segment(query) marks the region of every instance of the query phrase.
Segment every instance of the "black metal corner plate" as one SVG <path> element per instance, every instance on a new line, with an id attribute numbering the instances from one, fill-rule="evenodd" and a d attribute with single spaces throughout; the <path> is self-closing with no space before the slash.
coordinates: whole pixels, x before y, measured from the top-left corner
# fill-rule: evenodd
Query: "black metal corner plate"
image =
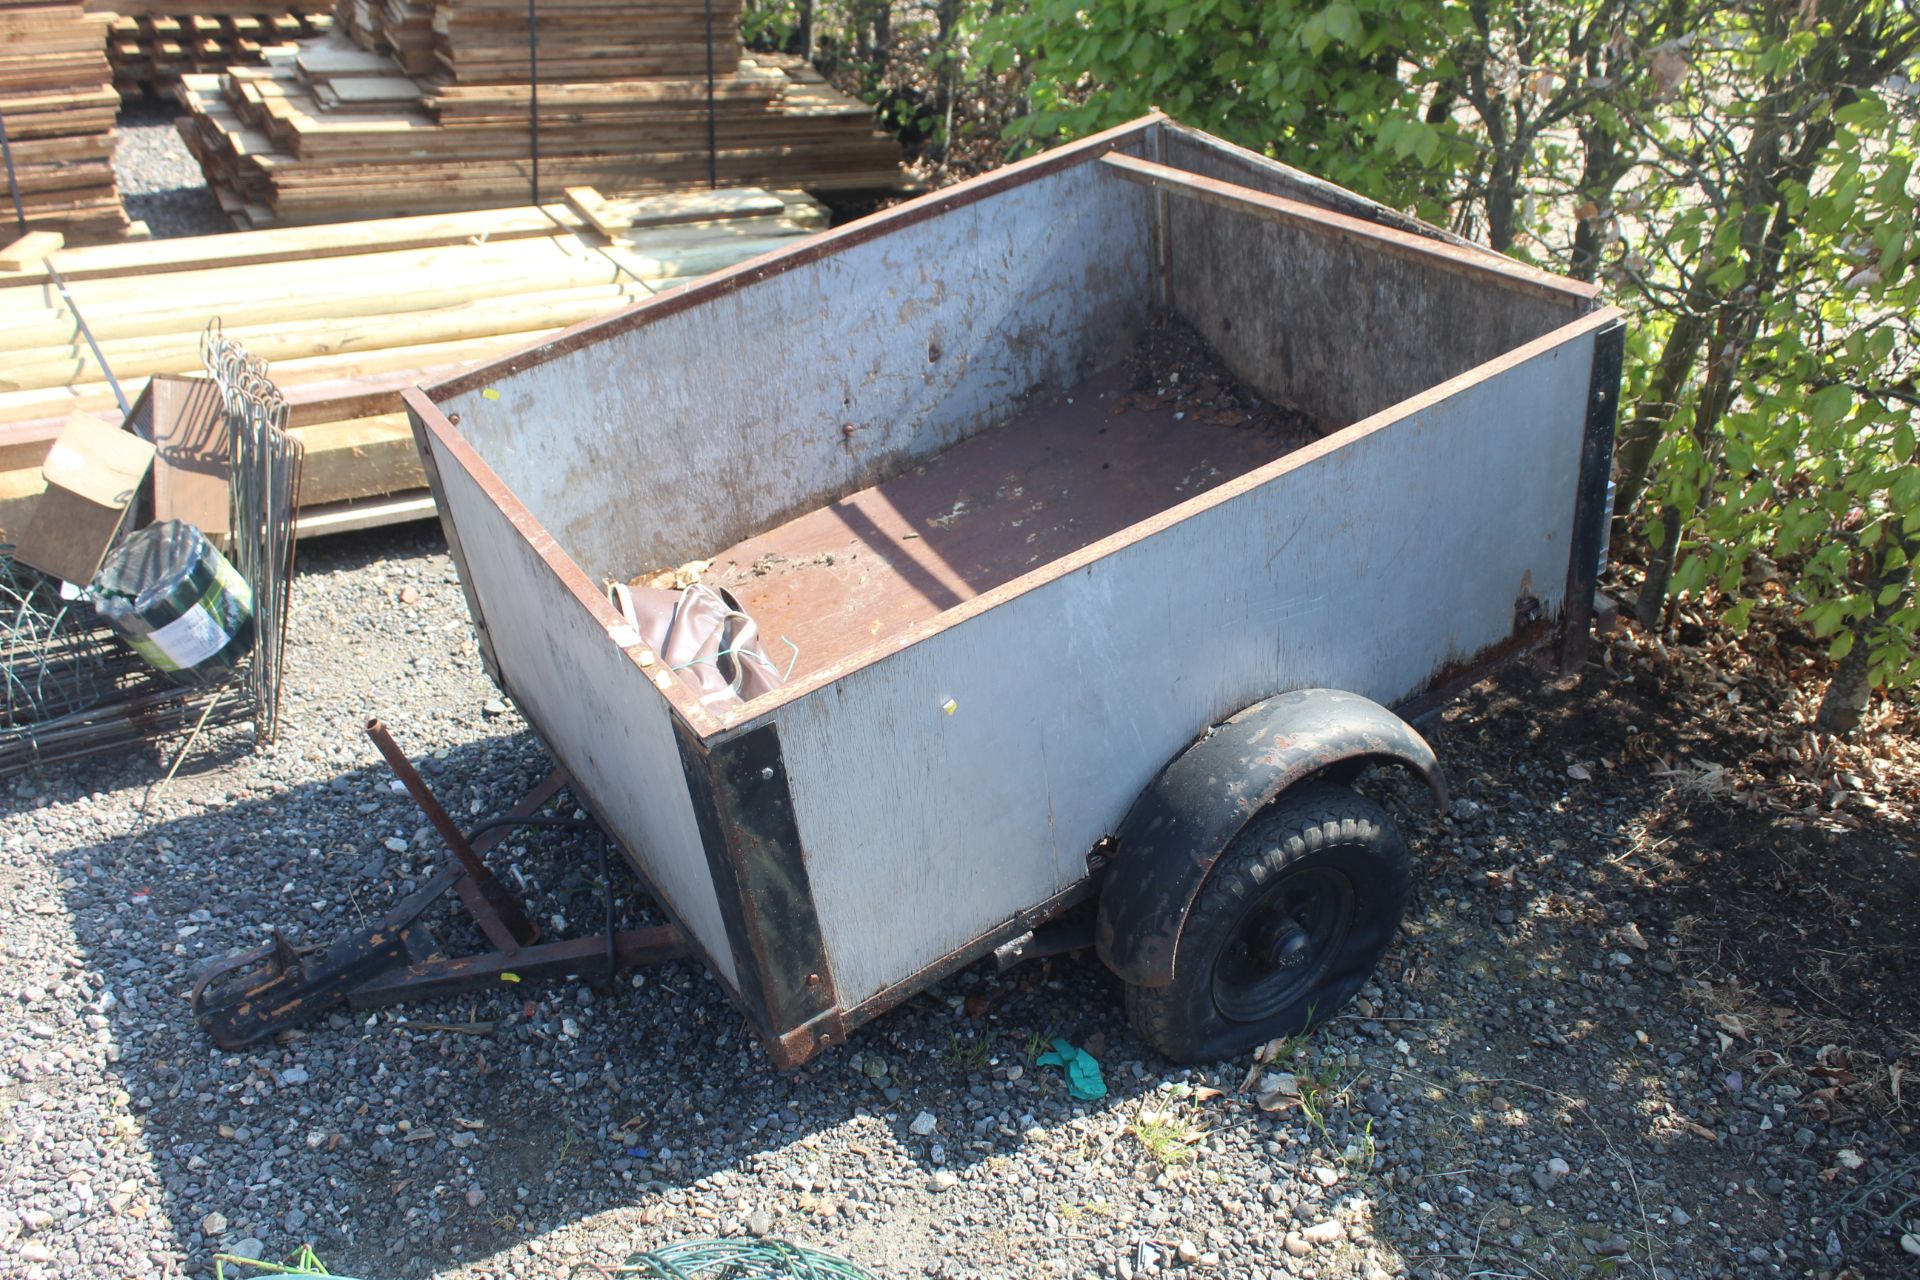
<path id="1" fill-rule="evenodd" d="M 1601 568 L 1599 561 L 1610 515 L 1606 498 L 1612 463 L 1624 349 L 1625 323 L 1617 322 L 1595 333 L 1587 408 L 1577 482 L 1559 660 L 1562 673 L 1570 673 L 1583 665 L 1590 644 L 1594 597 Z"/>
<path id="2" fill-rule="evenodd" d="M 769 724 L 707 747 L 682 728 L 678 740 L 694 808 L 734 958 L 741 1000 L 768 1040 L 778 1042 L 839 1007 L 815 907 L 776 726 Z"/>

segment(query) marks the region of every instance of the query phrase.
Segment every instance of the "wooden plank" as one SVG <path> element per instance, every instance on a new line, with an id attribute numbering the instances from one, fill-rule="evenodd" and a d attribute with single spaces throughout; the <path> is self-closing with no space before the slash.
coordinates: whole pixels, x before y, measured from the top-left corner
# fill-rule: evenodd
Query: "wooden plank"
<path id="1" fill-rule="evenodd" d="M 0 251 L 0 271 L 17 272 L 38 266 L 65 245 L 65 237 L 57 231 L 33 231 L 19 238 Z"/>
<path id="2" fill-rule="evenodd" d="M 786 198 L 758 188 L 728 188 L 645 197 L 605 198 L 591 188 L 569 188 L 569 202 L 586 217 L 586 209 L 574 200 L 574 192 L 581 192 L 595 207 L 594 225 L 606 235 L 617 238 L 621 233 L 636 228 L 659 227 L 682 223 L 711 223 L 723 220 L 786 215 L 790 209 Z"/>
<path id="3" fill-rule="evenodd" d="M 567 186 L 566 191 L 566 203 L 595 230 L 610 240 L 633 224 L 620 221 L 620 216 L 612 210 L 598 192 L 589 186 Z"/>
<path id="4" fill-rule="evenodd" d="M 567 205 L 553 205 L 337 223 L 321 227 L 280 228 L 157 241 L 149 245 L 98 244 L 64 252 L 59 265 L 63 279 L 70 281 L 301 261 L 372 253 L 546 237 L 587 225 Z M 0 286 L 46 284 L 50 279 L 43 269 L 0 275 Z"/>
<path id="5" fill-rule="evenodd" d="M 290 399 L 304 381 L 340 381 L 349 386 L 361 386 L 378 375 L 401 374 L 404 385 L 471 366 L 514 346 L 537 341 L 559 331 L 548 329 L 484 340 L 411 345 L 368 353 L 332 354 L 278 362 L 272 369 L 273 377 L 289 390 Z M 115 403 L 110 390 L 101 382 L 15 392 L 0 392 L 0 423 L 43 422 L 49 415 L 74 410 L 96 411 Z M 382 404 L 389 403 L 392 392 L 383 392 Z"/>
<path id="6" fill-rule="evenodd" d="M 420 345 L 461 343 L 558 328 L 611 313 L 652 294 L 646 285 L 635 283 L 575 290 L 557 294 L 484 299 L 396 317 L 346 317 L 228 327 L 228 333 L 260 358 L 273 361 L 386 352 L 411 340 Z M 103 376 L 93 345 L 78 339 L 62 345 L 0 352 L 0 390 L 13 392 L 60 387 Z M 155 373 L 189 373 L 201 368 L 199 330 L 184 334 L 162 334 L 99 342 L 100 354 L 109 365 Z"/>
<path id="7" fill-rule="evenodd" d="M 422 489 L 405 493 L 312 506 L 302 506 L 296 517 L 296 527 L 299 538 L 304 541 L 312 538 L 433 519 L 439 514 L 431 494 Z"/>
<path id="8" fill-rule="evenodd" d="M 305 446 L 300 498 L 303 508 L 421 489 L 426 482 L 404 411 L 294 429 L 293 433 Z"/>
<path id="9" fill-rule="evenodd" d="M 416 506 L 425 481 L 414 440 L 403 411 L 376 416 L 295 428 L 292 434 L 306 445 L 301 494 L 302 510 L 401 493 Z M 0 470 L 0 530 L 23 530 L 45 482 L 38 460 Z M 397 508 L 387 511 L 381 523 L 408 517 Z M 322 522 L 338 528 L 340 519 Z"/>
<path id="10" fill-rule="evenodd" d="M 615 237 L 632 224 L 621 221 L 617 213 L 610 209 L 601 194 L 592 187 L 575 187 L 565 188 L 565 197 L 569 206 L 598 231 L 610 238 Z"/>
<path id="11" fill-rule="evenodd" d="M 382 102 L 417 103 L 421 97 L 420 87 L 411 79 L 403 76 L 368 76 L 343 78 L 331 83 L 328 87 L 339 102 L 353 104 Z"/>

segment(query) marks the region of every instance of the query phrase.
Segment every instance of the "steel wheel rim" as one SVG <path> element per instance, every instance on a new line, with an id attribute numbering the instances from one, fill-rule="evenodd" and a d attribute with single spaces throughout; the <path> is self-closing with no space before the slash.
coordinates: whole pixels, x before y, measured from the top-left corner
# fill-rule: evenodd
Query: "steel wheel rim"
<path id="1" fill-rule="evenodd" d="M 1235 1022 L 1260 1022 L 1298 1002 L 1322 980 L 1347 942 L 1354 918 L 1355 892 L 1351 879 L 1327 866 L 1299 869 L 1281 876 L 1242 908 L 1214 962 L 1212 987 L 1215 1005 L 1222 1015 Z"/>

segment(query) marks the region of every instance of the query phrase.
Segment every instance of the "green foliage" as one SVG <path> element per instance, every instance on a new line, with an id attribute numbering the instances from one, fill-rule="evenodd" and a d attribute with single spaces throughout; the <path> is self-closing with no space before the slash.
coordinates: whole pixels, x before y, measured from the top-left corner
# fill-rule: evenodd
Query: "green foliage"
<path id="1" fill-rule="evenodd" d="M 1920 550 L 1920 465 L 1913 424 L 1920 282 L 1912 100 L 1889 93 L 1884 76 L 1915 45 L 1915 26 L 1875 0 L 1833 7 L 1830 22 L 1724 13 L 1701 57 L 1696 86 L 1641 127 L 1655 172 L 1678 178 L 1645 213 L 1643 264 L 1627 274 L 1682 377 L 1639 388 L 1643 397 L 1672 405 L 1657 443 L 1642 439 L 1655 481 L 1647 492 L 1654 568 L 1639 608 L 1643 622 L 1657 620 L 1668 594 L 1717 594 L 1730 627 L 1745 629 L 1756 601 L 1747 570 L 1761 554 L 1794 572 L 1788 599 L 1836 662 L 1853 658 L 1867 685 L 1894 688 L 1920 681 L 1912 562 Z M 1682 339 L 1699 344 L 1697 353 L 1675 352 Z"/>
<path id="2" fill-rule="evenodd" d="M 1920 609 L 1915 605 L 1914 562 L 1920 559 L 1920 465 L 1913 427 L 1920 299 L 1915 97 L 1887 88 L 1890 73 L 1915 74 L 1920 18 L 1906 0 L 1740 3 L 1736 0 L 1280 0 L 1035 0 L 1027 6 L 971 7 L 988 72 L 1026 76 L 1030 109 L 1008 131 L 1029 146 L 1085 134 L 1155 110 L 1562 271 L 1608 279 L 1631 314 L 1619 460 L 1623 512 L 1639 506 L 1652 563 L 1639 614 L 1657 626 L 1672 594 L 1713 595 L 1731 627 L 1745 629 L 1759 600 L 1756 556 L 1780 565 L 1801 620 L 1879 688 L 1920 682 Z"/>
<path id="3" fill-rule="evenodd" d="M 1181 121 L 1394 204 L 1418 203 L 1431 178 L 1447 166 L 1450 132 L 1420 118 L 1417 87 L 1396 74 L 1402 59 L 1420 62 L 1436 53 L 1442 0 L 1335 0 L 1327 5 L 1265 3 L 1260 0 L 1038 0 L 1027 6 L 1009 6 L 983 25 L 984 53 L 992 70 L 1023 69 L 1031 78 L 1032 113 L 1012 122 L 1014 135 L 1040 143 L 1080 136 L 1159 108 Z"/>

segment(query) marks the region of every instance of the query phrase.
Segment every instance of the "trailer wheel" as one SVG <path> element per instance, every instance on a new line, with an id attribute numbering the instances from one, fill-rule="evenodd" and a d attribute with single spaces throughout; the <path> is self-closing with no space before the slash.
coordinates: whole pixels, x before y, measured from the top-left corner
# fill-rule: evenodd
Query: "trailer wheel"
<path id="1" fill-rule="evenodd" d="M 1316 782 L 1290 789 L 1240 831 L 1210 871 L 1178 936 L 1172 983 L 1158 987 L 1126 987 L 1128 1018 L 1145 1040 L 1175 1061 L 1212 1061 L 1326 1020 L 1358 992 L 1393 937 L 1411 897 L 1412 865 L 1407 845 L 1381 807 L 1345 787 Z"/>

